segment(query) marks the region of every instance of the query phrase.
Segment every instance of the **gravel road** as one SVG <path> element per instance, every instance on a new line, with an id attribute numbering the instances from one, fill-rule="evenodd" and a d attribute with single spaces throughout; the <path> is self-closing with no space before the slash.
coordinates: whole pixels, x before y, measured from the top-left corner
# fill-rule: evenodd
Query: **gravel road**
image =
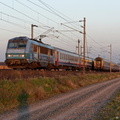
<path id="1" fill-rule="evenodd" d="M 19 108 L 10 112 L 0 115 L 0 120 L 93 120 L 93 119 L 98 111 L 99 111 L 101 107 L 107 103 L 117 91 L 120 87 L 120 78 L 115 78 L 117 79 L 110 80 L 105 82 L 99 83 L 85 87 L 66 93 L 58 95 L 46 100 L 43 100 L 38 103 L 27 106 L 29 105 L 27 105 L 23 107 L 20 106 Z"/>

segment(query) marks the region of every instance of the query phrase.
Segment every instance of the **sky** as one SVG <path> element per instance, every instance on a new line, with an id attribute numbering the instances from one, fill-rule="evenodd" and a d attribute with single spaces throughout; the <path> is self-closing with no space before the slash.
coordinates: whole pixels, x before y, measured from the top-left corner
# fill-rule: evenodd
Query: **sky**
<path id="1" fill-rule="evenodd" d="M 57 47 L 74 52 L 78 52 L 76 47 L 78 43 L 78 39 L 80 40 L 81 52 L 83 47 L 83 35 L 78 31 L 83 31 L 83 22 L 79 22 L 79 20 L 83 20 L 85 16 L 86 20 L 86 55 L 93 58 L 100 56 L 104 58 L 109 61 L 110 57 L 110 43 L 112 47 L 112 61 L 116 63 L 120 62 L 120 25 L 120 0 L 0 0 L 0 60 L 1 62 L 5 60 L 5 54 L 8 40 L 12 38 L 20 36 L 24 36 L 31 37 L 31 23 L 36 25 L 39 27 L 34 27 L 34 38 L 42 34 L 47 36 L 41 40 L 44 42 L 51 45 Z"/>

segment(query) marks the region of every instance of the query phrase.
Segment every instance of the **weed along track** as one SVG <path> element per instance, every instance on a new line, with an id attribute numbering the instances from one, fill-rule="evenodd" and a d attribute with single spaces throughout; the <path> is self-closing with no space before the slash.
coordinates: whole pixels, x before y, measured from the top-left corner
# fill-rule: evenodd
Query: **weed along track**
<path id="1" fill-rule="evenodd" d="M 73 91 L 58 95 L 45 100 L 43 100 L 38 103 L 33 104 L 26 107 L 25 105 L 22 109 L 19 108 L 11 112 L 1 115 L 0 114 L 0 119 L 5 120 L 19 120 L 17 119 L 26 120 L 73 120 L 71 119 L 80 120 L 86 120 L 93 119 L 96 114 L 100 109 L 100 108 L 108 102 L 117 91 L 119 89 L 120 85 L 120 78 L 118 78 L 104 82 L 99 83 L 85 87 L 79 89 L 73 90 Z"/>

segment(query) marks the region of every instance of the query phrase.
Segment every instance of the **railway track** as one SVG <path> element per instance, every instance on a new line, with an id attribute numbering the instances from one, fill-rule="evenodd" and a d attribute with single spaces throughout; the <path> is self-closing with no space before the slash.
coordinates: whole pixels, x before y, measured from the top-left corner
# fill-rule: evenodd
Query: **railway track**
<path id="1" fill-rule="evenodd" d="M 93 120 L 96 114 L 101 108 L 103 106 L 109 101 L 111 100 L 111 99 L 118 90 L 119 90 L 120 86 L 120 78 L 115 78 L 117 79 L 107 81 L 105 82 L 99 83 L 85 87 L 80 89 L 74 90 L 70 92 L 58 95 L 49 99 L 40 101 L 41 102 L 31 105 L 27 105 L 23 107 L 20 107 L 17 109 L 8 113 L 1 115 L 0 114 L 0 119 L 5 120 L 91 120 L 89 119 Z"/>

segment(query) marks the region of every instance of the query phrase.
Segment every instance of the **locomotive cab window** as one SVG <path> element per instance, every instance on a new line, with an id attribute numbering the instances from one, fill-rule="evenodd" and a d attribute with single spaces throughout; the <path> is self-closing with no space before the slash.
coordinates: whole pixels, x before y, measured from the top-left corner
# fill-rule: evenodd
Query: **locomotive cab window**
<path id="1" fill-rule="evenodd" d="M 8 46 L 8 48 L 15 49 L 19 49 L 27 47 L 26 46 L 27 41 L 21 40 L 11 40 L 13 41 L 9 41 Z"/>
<path id="2" fill-rule="evenodd" d="M 101 66 L 101 61 L 97 61 L 96 63 L 98 68 L 99 67 Z"/>
<path id="3" fill-rule="evenodd" d="M 9 48 L 17 48 L 17 43 L 13 42 L 9 42 L 8 47 Z"/>

